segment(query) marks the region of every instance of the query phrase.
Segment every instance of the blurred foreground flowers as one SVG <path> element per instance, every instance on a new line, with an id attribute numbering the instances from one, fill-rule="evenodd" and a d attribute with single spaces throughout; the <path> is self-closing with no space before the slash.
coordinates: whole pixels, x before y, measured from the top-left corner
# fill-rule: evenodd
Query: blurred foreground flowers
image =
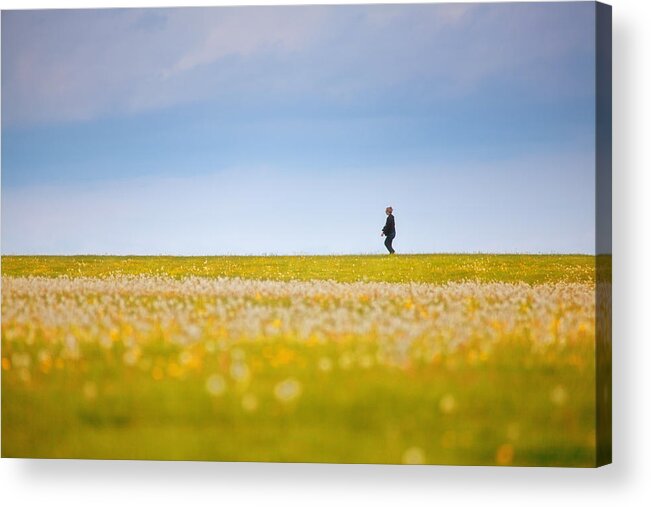
<path id="1" fill-rule="evenodd" d="M 460 282 L 447 284 L 311 281 L 282 281 L 218 278 L 121 275 L 102 278 L 2 277 L 3 449 L 11 456 L 261 460 L 424 463 L 590 465 L 594 452 L 594 343 L 595 299 L 594 284 L 561 282 L 545 284 Z"/>

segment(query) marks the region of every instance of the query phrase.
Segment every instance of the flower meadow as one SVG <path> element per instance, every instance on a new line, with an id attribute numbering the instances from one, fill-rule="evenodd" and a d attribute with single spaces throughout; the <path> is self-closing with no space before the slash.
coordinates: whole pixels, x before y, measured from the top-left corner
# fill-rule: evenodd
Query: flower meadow
<path id="1" fill-rule="evenodd" d="M 28 263 L 41 263 L 37 274 L 26 274 L 20 259 L 3 257 L 2 301 L 2 456 L 17 457 L 374 463 L 594 466 L 595 458 L 595 287 L 588 256 L 583 264 L 557 255 L 541 277 L 525 262 L 520 265 L 535 282 L 493 279 L 452 276 L 433 284 L 415 260 L 413 281 L 378 281 L 377 270 L 401 269 L 401 279 L 408 279 L 410 259 L 370 258 L 366 272 L 362 256 L 350 258 L 359 274 L 356 281 L 341 258 L 317 257 L 319 278 L 268 276 L 274 259 L 259 257 L 264 276 L 255 276 L 251 259 L 239 272 L 235 258 L 223 258 L 232 268 L 231 276 L 198 274 L 209 260 L 197 260 L 185 274 L 167 257 L 165 273 L 156 257 L 138 259 L 141 273 L 115 268 L 116 258 L 107 258 L 99 273 L 83 272 L 89 265 L 100 266 L 102 261 L 73 258 L 30 258 Z M 211 270 L 220 262 L 212 258 Z"/>

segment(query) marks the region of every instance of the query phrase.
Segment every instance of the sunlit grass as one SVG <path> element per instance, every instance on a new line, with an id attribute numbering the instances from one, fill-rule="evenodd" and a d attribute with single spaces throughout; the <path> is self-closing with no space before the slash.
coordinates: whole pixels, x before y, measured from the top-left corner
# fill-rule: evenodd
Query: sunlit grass
<path id="1" fill-rule="evenodd" d="M 456 267 L 451 256 L 390 257 L 249 258 L 241 264 L 237 258 L 3 258 L 2 317 L 2 456 L 159 459 L 256 460 L 319 462 L 422 463 L 567 466 L 593 466 L 595 461 L 594 340 L 594 258 L 461 256 Z M 505 266 L 520 266 L 510 273 Z"/>
<path id="2" fill-rule="evenodd" d="M 135 274 L 166 275 L 178 278 L 189 276 L 226 277 L 278 280 L 333 280 L 343 282 L 362 281 L 444 283 L 452 281 L 551 283 L 559 281 L 572 282 L 593 282 L 595 278 L 595 257 L 586 255 L 520 255 L 424 254 L 420 255 L 395 255 L 293 256 L 214 256 L 210 257 L 146 256 L 2 256 L 2 271 L 5 276 L 107 276 L 113 274 Z"/>

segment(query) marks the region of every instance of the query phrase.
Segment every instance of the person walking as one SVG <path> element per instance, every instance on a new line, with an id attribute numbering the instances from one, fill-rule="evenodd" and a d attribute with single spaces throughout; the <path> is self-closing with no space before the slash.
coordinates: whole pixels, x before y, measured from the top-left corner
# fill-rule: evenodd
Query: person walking
<path id="1" fill-rule="evenodd" d="M 385 246 L 389 252 L 390 255 L 396 253 L 392 246 L 392 243 L 396 235 L 395 225 L 395 221 L 394 217 L 392 213 L 394 208 L 388 206 L 385 211 L 387 216 L 386 225 L 383 227 L 381 236 L 386 236 L 384 243 Z"/>

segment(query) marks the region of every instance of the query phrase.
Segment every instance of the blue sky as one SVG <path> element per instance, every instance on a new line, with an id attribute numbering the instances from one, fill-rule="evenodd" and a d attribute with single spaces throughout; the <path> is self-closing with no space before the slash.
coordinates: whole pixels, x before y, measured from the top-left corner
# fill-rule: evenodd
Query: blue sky
<path id="1" fill-rule="evenodd" d="M 11 11 L 2 12 L 2 253 L 226 254 L 379 253 L 384 249 L 379 235 L 387 204 L 395 208 L 398 252 L 594 252 L 595 50 L 593 2 L 525 3 Z"/>

